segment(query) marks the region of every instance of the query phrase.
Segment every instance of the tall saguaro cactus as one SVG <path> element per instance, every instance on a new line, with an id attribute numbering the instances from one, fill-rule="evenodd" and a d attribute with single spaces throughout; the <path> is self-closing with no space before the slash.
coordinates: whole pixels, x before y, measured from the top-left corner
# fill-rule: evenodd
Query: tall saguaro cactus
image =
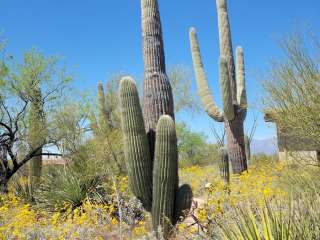
<path id="1" fill-rule="evenodd" d="M 199 45 L 195 28 L 190 28 L 190 39 L 192 56 L 199 94 L 205 109 L 209 116 L 218 122 L 224 122 L 227 138 L 227 143 L 229 159 L 232 164 L 233 173 L 240 173 L 246 170 L 247 168 L 244 139 L 244 132 L 243 123 L 246 116 L 247 106 L 247 102 L 245 85 L 244 62 L 244 57 L 242 48 L 238 47 L 236 51 L 236 61 L 237 65 L 235 69 L 231 36 L 230 25 L 227 10 L 227 4 L 226 0 L 216 0 L 218 17 L 220 46 L 220 87 L 223 104 L 223 111 L 219 110 L 209 89 L 208 82 L 204 69 L 201 57 Z"/>
<path id="2" fill-rule="evenodd" d="M 42 96 L 40 86 L 32 86 L 30 96 L 31 100 L 31 104 L 29 114 L 29 121 L 28 140 L 29 144 L 32 149 L 37 149 L 38 147 L 43 145 L 44 139 L 46 137 L 45 128 L 45 118 L 43 109 Z M 29 163 L 29 184 L 32 189 L 39 181 L 41 176 L 42 164 L 42 149 L 39 149 L 36 156 L 31 159 Z"/>
<path id="3" fill-rule="evenodd" d="M 187 185 L 182 185 L 179 189 L 178 184 L 178 162 L 177 141 L 174 120 L 168 115 L 162 115 L 158 121 L 156 129 L 157 131 L 155 143 L 155 156 L 153 162 L 151 159 L 150 147 L 144 125 L 143 117 L 137 89 L 134 81 L 131 77 L 126 77 L 121 80 L 119 93 L 120 97 L 122 120 L 122 126 L 124 138 L 125 154 L 126 163 L 128 171 L 130 189 L 138 199 L 140 199 L 144 207 L 147 211 L 151 211 L 153 227 L 156 232 L 161 225 L 165 238 L 169 234 L 171 225 L 175 224 L 184 213 L 183 212 L 190 209 L 192 201 L 192 193 L 191 188 Z"/>
<path id="4" fill-rule="evenodd" d="M 103 131 L 110 127 L 110 114 L 107 109 L 106 104 L 105 94 L 104 91 L 102 82 L 99 82 L 98 85 L 98 96 L 99 114 L 99 124 Z"/>
<path id="5" fill-rule="evenodd" d="M 153 160 L 154 155 L 155 135 L 157 122 L 162 114 L 167 114 L 174 118 L 173 99 L 171 87 L 169 80 L 166 73 L 164 49 L 162 34 L 162 29 L 158 4 L 157 0 L 141 0 L 142 18 L 143 53 L 144 61 L 144 107 L 143 111 L 145 119 L 145 125 L 150 145 L 151 160 Z"/>
<path id="6" fill-rule="evenodd" d="M 171 225 L 174 225 L 183 214 L 183 212 L 190 209 L 192 201 L 192 192 L 190 186 L 184 185 L 179 188 L 178 171 L 178 160 L 177 143 L 174 119 L 174 109 L 172 91 L 170 83 L 166 73 L 162 31 L 159 9 L 157 0 L 141 0 L 142 18 L 143 51 L 144 63 L 144 105 L 143 114 L 140 106 L 138 94 L 134 81 L 129 77 L 123 78 L 120 83 L 120 100 L 125 151 L 125 158 L 128 171 L 130 189 L 141 201 L 146 210 L 151 212 L 153 227 L 156 232 L 161 225 L 165 238 L 169 235 Z"/>

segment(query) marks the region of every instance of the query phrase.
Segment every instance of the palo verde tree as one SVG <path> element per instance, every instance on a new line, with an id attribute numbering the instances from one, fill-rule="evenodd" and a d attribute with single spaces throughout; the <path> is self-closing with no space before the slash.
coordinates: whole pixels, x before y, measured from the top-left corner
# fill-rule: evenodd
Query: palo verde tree
<path id="1" fill-rule="evenodd" d="M 32 174 L 38 178 L 41 167 L 41 163 L 36 161 L 44 154 L 43 147 L 53 145 L 59 145 L 59 143 L 64 137 L 63 133 L 57 134 L 56 130 L 60 128 L 54 121 L 56 114 L 59 114 L 57 109 L 65 102 L 66 91 L 71 78 L 65 74 L 65 70 L 60 68 L 58 62 L 58 58 L 50 57 L 47 58 L 35 50 L 32 50 L 24 54 L 23 62 L 19 64 L 11 60 L 2 62 L 2 69 L 6 69 L 1 72 L 0 99 L 0 145 L 3 150 L 7 152 L 7 158 L 1 158 L 0 171 L 0 188 L 2 192 L 6 192 L 8 182 L 15 173 L 24 165 L 31 160 L 37 160 L 31 165 L 34 170 Z M 52 153 L 44 153 L 47 155 L 56 155 Z"/>
<path id="2" fill-rule="evenodd" d="M 219 110 L 210 92 L 207 79 L 202 62 L 196 31 L 193 27 L 190 30 L 190 35 L 191 49 L 195 73 L 198 87 L 198 91 L 205 109 L 209 116 L 218 122 L 224 122 L 227 139 L 227 144 L 229 159 L 232 164 L 233 172 L 236 173 L 240 173 L 246 170 L 247 168 L 244 139 L 244 130 L 243 123 L 245 119 L 247 110 L 247 101 L 245 85 L 244 60 L 243 51 L 241 47 L 238 47 L 236 53 L 236 69 L 235 66 L 233 52 L 229 19 L 227 11 L 227 0 L 216 0 L 219 27 L 220 47 L 220 86 L 223 103 L 223 111 Z"/>
<path id="3" fill-rule="evenodd" d="M 275 60 L 272 64 L 271 68 L 264 83 L 264 88 L 267 92 L 263 102 L 266 109 L 266 120 L 271 120 L 277 123 L 278 131 L 284 134 L 288 134 L 292 138 L 302 140 L 318 150 L 320 145 L 320 91 L 320 65 L 319 61 L 320 55 L 320 41 L 315 35 L 307 33 L 295 33 L 288 36 L 281 41 L 281 47 L 284 57 L 280 60 Z"/>

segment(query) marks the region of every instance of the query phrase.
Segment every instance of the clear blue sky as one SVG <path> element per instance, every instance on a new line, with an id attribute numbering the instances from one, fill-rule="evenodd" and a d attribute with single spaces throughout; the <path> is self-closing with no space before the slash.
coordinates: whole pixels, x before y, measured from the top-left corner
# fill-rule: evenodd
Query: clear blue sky
<path id="1" fill-rule="evenodd" d="M 75 75 L 75 85 L 80 88 L 94 91 L 98 81 L 107 79 L 108 75 L 120 72 L 132 75 L 141 79 L 143 75 L 143 62 L 141 53 L 140 0 L 27 0 L 1 0 L 0 29 L 8 40 L 8 52 L 15 56 L 21 56 L 23 52 L 33 47 L 37 48 L 47 55 L 58 55 L 63 56 L 68 65 L 68 70 Z M 250 104 L 255 105 L 262 93 L 260 75 L 265 72 L 271 59 L 281 56 L 276 42 L 285 34 L 297 29 L 309 25 L 315 33 L 319 35 L 320 23 L 319 19 L 320 5 L 320 0 L 229 0 L 229 8 L 234 46 L 241 45 L 245 49 L 247 81 L 247 90 Z M 219 55 L 217 21 L 215 5 L 215 0 L 159 0 L 163 27 L 167 65 L 183 64 L 192 67 L 192 62 L 189 47 L 188 32 L 189 26 L 197 27 L 205 65 L 216 100 L 221 105 L 217 80 L 217 65 Z M 204 114 L 191 117 L 184 114 L 179 117 L 184 118 L 192 128 L 206 132 L 209 136 L 209 127 L 212 123 L 211 119 Z M 266 126 L 259 114 L 259 123 L 256 138 L 267 138 L 275 135 L 274 129 Z M 247 118 L 247 125 L 250 126 L 252 119 L 252 111 Z"/>

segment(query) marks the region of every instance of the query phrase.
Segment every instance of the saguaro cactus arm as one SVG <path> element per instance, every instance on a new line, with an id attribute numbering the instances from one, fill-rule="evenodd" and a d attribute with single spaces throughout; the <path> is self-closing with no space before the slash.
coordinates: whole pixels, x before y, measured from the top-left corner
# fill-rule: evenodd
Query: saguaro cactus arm
<path id="1" fill-rule="evenodd" d="M 229 19 L 227 9 L 227 1 L 225 0 L 216 0 L 217 10 L 219 30 L 220 55 L 226 58 L 226 60 L 228 68 L 230 83 L 232 96 L 233 101 L 236 102 L 237 95 L 235 70 L 233 52 L 231 33 Z"/>
<path id="2" fill-rule="evenodd" d="M 172 223 L 174 212 L 175 195 L 176 189 L 178 162 L 177 142 L 175 126 L 173 119 L 168 115 L 162 115 L 158 122 L 156 131 L 157 131 L 156 139 L 154 164 L 153 175 L 153 192 L 152 215 L 153 228 L 156 230 L 158 226 L 162 226 L 164 234 L 166 237 Z"/>
<path id="3" fill-rule="evenodd" d="M 228 74 L 228 70 L 227 63 L 225 58 L 221 57 L 220 60 L 220 82 L 221 94 L 223 102 L 224 116 L 226 120 L 231 121 L 233 120 L 235 116 L 233 103 L 232 98 L 231 85 L 230 80 Z"/>
<path id="4" fill-rule="evenodd" d="M 223 122 L 224 120 L 223 114 L 221 112 L 216 105 L 214 101 L 214 99 L 211 93 L 208 85 L 208 81 L 206 76 L 203 64 L 201 57 L 200 49 L 197 37 L 196 29 L 194 28 L 190 28 L 190 40 L 191 50 L 193 62 L 196 78 L 198 88 L 198 92 L 205 110 L 208 114 L 211 117 L 215 120 L 219 122 Z"/>
<path id="5" fill-rule="evenodd" d="M 134 80 L 129 77 L 123 77 L 120 83 L 120 99 L 122 118 L 122 125 L 124 138 L 125 156 L 128 173 L 130 189 L 138 199 L 140 199 L 144 207 L 147 211 L 151 211 L 152 199 L 152 165 L 147 136 L 145 130 L 142 112 L 139 100 L 138 92 Z"/>
<path id="6" fill-rule="evenodd" d="M 247 109 L 247 99 L 245 83 L 245 75 L 244 56 L 243 50 L 241 47 L 237 47 L 236 54 L 236 70 L 237 90 L 237 101 L 239 106 L 244 109 Z"/>

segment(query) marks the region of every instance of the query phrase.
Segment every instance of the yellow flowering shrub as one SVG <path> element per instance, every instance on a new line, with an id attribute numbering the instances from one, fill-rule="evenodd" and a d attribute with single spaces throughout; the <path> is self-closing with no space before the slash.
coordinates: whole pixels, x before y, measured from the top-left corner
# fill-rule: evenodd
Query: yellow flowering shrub
<path id="1" fill-rule="evenodd" d="M 128 177 L 120 177 L 112 180 L 105 187 L 111 190 L 110 197 L 115 200 L 110 204 L 94 204 L 88 199 L 79 207 L 75 209 L 67 208 L 66 212 L 47 212 L 25 203 L 11 193 L 0 198 L 0 239 L 108 239 L 121 233 L 124 239 L 138 239 L 144 236 L 150 236 L 151 228 L 150 214 L 144 213 L 142 218 L 129 223 L 126 219 L 119 220 L 118 206 L 117 200 L 120 194 L 124 200 L 129 202 Z M 196 166 L 180 169 L 180 179 L 182 183 L 188 183 L 192 186 L 195 200 L 199 205 L 192 210 L 192 217 L 188 217 L 183 223 L 179 223 L 175 229 L 177 236 L 183 236 L 191 239 L 202 232 L 212 237 L 216 230 L 216 223 L 223 219 L 228 219 L 235 213 L 234 209 L 241 204 L 250 204 L 250 206 L 261 206 L 267 201 L 275 199 L 284 199 L 288 195 L 280 183 L 287 166 L 281 163 L 264 161 L 251 165 L 249 171 L 237 176 L 232 175 L 230 184 L 226 185 L 220 178 L 217 166 L 198 167 Z"/>
<path id="2" fill-rule="evenodd" d="M 231 175 L 231 179 L 230 184 L 226 184 L 220 177 L 217 169 L 202 167 L 202 168 L 194 166 L 187 169 L 182 169 L 182 176 L 190 175 L 191 185 L 195 194 L 195 199 L 199 200 L 198 205 L 194 212 L 195 224 L 189 223 L 189 228 L 183 223 L 178 226 L 178 230 L 184 232 L 188 231 L 189 234 L 193 234 L 196 231 L 203 231 L 207 232 L 212 230 L 213 225 L 221 219 L 224 218 L 228 218 L 230 214 L 234 214 L 233 210 L 241 204 L 249 204 L 252 206 L 260 206 L 264 205 L 266 201 L 270 201 L 274 199 L 284 199 L 287 195 L 286 191 L 281 187 L 280 180 L 285 167 L 287 167 L 282 163 L 276 162 L 268 162 L 264 161 L 252 165 L 248 171 L 240 175 Z M 204 191 L 199 191 L 200 188 Z"/>

